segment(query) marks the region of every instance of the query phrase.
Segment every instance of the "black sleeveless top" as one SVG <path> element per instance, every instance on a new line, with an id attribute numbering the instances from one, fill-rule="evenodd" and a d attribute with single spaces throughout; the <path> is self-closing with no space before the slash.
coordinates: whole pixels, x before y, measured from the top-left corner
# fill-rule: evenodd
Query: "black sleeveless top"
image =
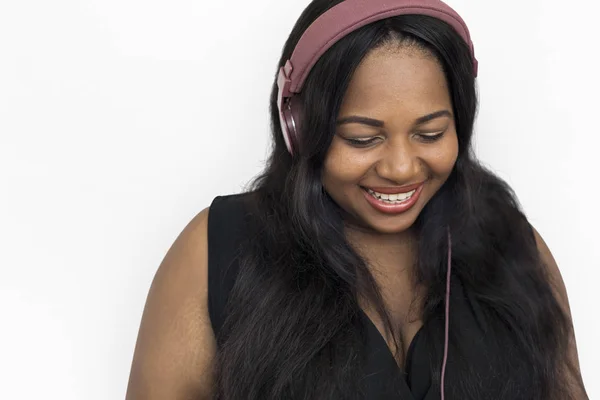
<path id="1" fill-rule="evenodd" d="M 367 331 L 367 361 L 364 378 L 366 398 L 382 400 L 440 400 L 439 382 L 433 382 L 428 350 L 428 330 L 441 328 L 442 324 L 435 324 L 425 321 L 423 326 L 414 337 L 407 353 L 404 368 L 399 368 L 385 340 L 373 323 L 366 315 L 362 313 Z M 225 318 L 224 311 L 228 296 L 234 284 L 239 266 L 235 260 L 240 243 L 245 239 L 245 218 L 248 211 L 244 201 L 246 194 L 215 197 L 210 207 L 208 223 L 208 257 L 209 311 L 211 322 L 215 335 L 219 332 Z M 502 382 L 494 381 L 493 376 L 485 373 L 489 363 L 488 356 L 498 356 L 498 348 L 491 355 L 489 343 L 484 343 L 486 326 L 479 305 L 469 297 L 458 278 L 453 275 L 451 283 L 450 304 L 450 330 L 452 334 L 467 335 L 472 346 L 461 350 L 460 354 L 454 354 L 450 350 L 446 371 L 446 400 L 456 400 L 448 383 L 461 379 L 457 371 L 453 370 L 453 357 L 467 357 L 470 367 L 480 371 L 481 379 L 480 384 L 484 384 L 490 394 L 486 399 L 501 399 Z"/>

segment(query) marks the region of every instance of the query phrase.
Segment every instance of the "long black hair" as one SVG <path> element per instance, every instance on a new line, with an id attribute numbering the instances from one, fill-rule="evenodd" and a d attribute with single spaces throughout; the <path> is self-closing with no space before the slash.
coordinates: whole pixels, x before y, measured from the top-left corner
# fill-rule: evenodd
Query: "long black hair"
<path id="1" fill-rule="evenodd" d="M 427 289 L 422 321 L 440 329 L 427 329 L 428 343 L 442 343 L 443 304 L 445 289 L 446 226 L 450 229 L 453 240 L 452 268 L 473 300 L 479 303 L 488 326 L 488 340 L 503 349 L 502 357 L 489 357 L 490 374 L 497 377 L 502 387 L 488 387 L 467 360 L 457 356 L 447 385 L 452 399 L 568 399 L 566 377 L 571 368 L 566 354 L 573 327 L 554 296 L 530 226 L 510 187 L 478 162 L 472 152 L 471 143 L 477 100 L 470 50 L 453 29 L 443 21 L 420 15 L 404 15 L 372 23 L 347 35 L 321 57 L 306 80 L 301 96 L 303 111 L 299 154 L 293 157 L 287 152 L 278 121 L 276 75 L 270 100 L 273 147 L 264 172 L 251 184 L 252 214 L 256 224 L 241 252 L 239 276 L 229 298 L 226 321 L 217 335 L 216 398 L 229 400 L 268 399 L 362 399 L 360 382 L 365 354 L 365 328 L 359 317 L 359 296 L 375 304 L 389 331 L 393 332 L 380 292 L 366 264 L 345 238 L 341 210 L 322 188 L 321 172 L 335 129 L 335 121 L 350 80 L 361 60 L 373 49 L 394 42 L 417 47 L 435 56 L 443 68 L 451 94 L 459 146 L 458 159 L 448 180 L 424 208 L 414 225 L 418 240 L 416 280 Z M 279 67 L 289 58 L 299 38 L 315 19 L 341 0 L 314 0 L 303 12 L 285 44 Z M 450 351 L 456 353 L 472 344 L 451 329 Z M 429 350 L 431 360 L 442 360 L 443 345 L 432 345 Z M 439 382 L 440 366 L 437 362 L 431 365 L 434 382 Z"/>

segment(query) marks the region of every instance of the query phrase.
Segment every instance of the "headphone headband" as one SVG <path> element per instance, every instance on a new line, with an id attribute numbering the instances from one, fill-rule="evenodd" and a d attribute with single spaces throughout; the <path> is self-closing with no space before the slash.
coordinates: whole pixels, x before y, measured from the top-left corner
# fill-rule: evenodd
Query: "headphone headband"
<path id="1" fill-rule="evenodd" d="M 312 68 L 323 54 L 341 39 L 350 33 L 370 23 L 398 15 L 415 14 L 430 16 L 441 20 L 451 25 L 467 44 L 470 48 L 473 61 L 474 73 L 477 77 L 478 63 L 474 54 L 474 48 L 469 31 L 464 21 L 451 7 L 439 0 L 345 0 L 328 10 L 315 20 L 304 33 L 297 44 L 290 59 L 280 69 L 277 82 L 279 90 L 277 102 L 280 114 L 280 121 L 288 150 L 292 153 L 295 139 L 298 134 L 293 112 L 293 107 L 290 101 L 293 96 L 301 91 L 304 83 Z"/>

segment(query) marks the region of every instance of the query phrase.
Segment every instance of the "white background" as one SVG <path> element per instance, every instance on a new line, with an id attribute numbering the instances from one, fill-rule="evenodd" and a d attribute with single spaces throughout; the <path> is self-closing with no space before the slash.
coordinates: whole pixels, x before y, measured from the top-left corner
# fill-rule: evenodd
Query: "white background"
<path id="1" fill-rule="evenodd" d="M 0 399 L 110 400 L 123 398 L 143 306 L 152 277 L 171 243 L 194 215 L 208 205 L 215 195 L 238 192 L 261 168 L 269 141 L 268 99 L 279 55 L 287 35 L 308 0 L 194 0 L 0 0 Z M 600 373 L 598 275 L 600 267 L 598 189 L 600 126 L 598 97 L 600 90 L 596 3 L 589 0 L 571 0 L 569 8 L 557 0 L 507 0 L 501 1 L 449 0 L 464 17 L 472 31 L 480 64 L 479 83 L 481 106 L 475 133 L 479 157 L 513 186 L 528 216 L 549 245 L 562 270 L 571 300 L 583 375 L 591 399 L 600 399 Z"/>

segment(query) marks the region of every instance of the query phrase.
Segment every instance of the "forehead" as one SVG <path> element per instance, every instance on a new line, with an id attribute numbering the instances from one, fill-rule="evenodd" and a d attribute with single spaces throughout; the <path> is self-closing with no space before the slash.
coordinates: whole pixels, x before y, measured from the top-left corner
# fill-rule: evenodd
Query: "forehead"
<path id="1" fill-rule="evenodd" d="M 394 46 L 386 46 L 370 52 L 363 60 L 353 75 L 342 103 L 341 113 L 356 111 L 377 113 L 392 109 L 424 114 L 430 112 L 432 108 L 451 108 L 451 102 L 447 82 L 441 66 L 434 56 L 418 49 Z"/>

